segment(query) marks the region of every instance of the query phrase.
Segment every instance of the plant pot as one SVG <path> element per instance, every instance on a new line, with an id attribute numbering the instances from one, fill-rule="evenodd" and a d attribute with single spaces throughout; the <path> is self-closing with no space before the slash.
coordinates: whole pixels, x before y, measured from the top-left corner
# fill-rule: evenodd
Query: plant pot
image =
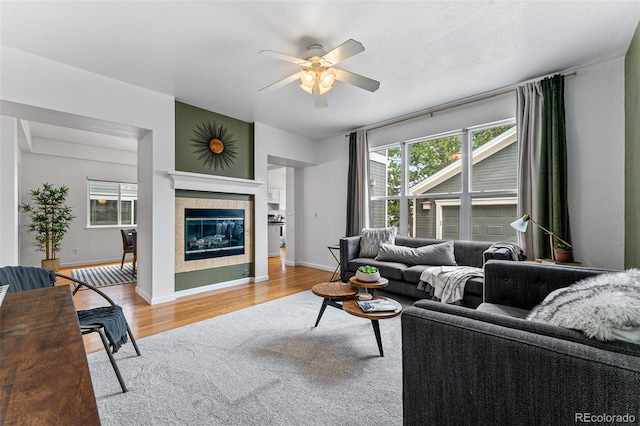
<path id="1" fill-rule="evenodd" d="M 380 275 L 379 271 L 374 273 L 364 273 L 358 270 L 357 272 L 356 270 L 356 279 L 361 282 L 376 282 L 380 279 Z"/>
<path id="2" fill-rule="evenodd" d="M 566 263 L 570 262 L 572 258 L 572 254 L 571 250 L 563 250 L 565 251 L 554 250 L 554 256 L 555 260 L 559 262 Z"/>
<path id="3" fill-rule="evenodd" d="M 41 260 L 41 264 L 42 268 L 45 268 L 54 271 L 58 271 L 60 268 L 60 261 L 59 257 L 54 259 L 49 259 Z"/>

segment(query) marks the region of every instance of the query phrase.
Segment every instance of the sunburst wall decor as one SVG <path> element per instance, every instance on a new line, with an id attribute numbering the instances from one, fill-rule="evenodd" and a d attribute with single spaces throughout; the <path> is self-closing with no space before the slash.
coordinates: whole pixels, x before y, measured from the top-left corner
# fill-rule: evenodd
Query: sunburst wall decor
<path id="1" fill-rule="evenodd" d="M 196 149 L 193 153 L 198 155 L 198 160 L 204 160 L 204 165 L 210 168 L 213 167 L 216 171 L 219 167 L 222 170 L 233 165 L 237 156 L 236 142 L 233 138 L 233 136 L 223 124 L 217 125 L 215 121 L 208 121 L 198 125 L 194 131 L 196 137 L 191 139 Z"/>

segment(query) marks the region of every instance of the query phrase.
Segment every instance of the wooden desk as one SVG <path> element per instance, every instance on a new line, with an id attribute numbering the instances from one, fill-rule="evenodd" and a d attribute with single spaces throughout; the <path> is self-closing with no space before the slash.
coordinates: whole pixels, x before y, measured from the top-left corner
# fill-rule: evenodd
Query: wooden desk
<path id="1" fill-rule="evenodd" d="M 100 421 L 83 342 L 69 285 L 7 294 L 0 308 L 0 425 L 24 424 L 70 424 L 99 425 Z"/>

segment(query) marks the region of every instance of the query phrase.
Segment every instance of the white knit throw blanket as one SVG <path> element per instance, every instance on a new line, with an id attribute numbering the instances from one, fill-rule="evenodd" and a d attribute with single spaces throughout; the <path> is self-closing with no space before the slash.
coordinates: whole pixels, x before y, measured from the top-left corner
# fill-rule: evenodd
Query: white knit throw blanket
<path id="1" fill-rule="evenodd" d="M 420 280 L 419 289 L 424 290 L 424 282 L 435 288 L 434 295 L 444 303 L 453 303 L 463 299 L 464 291 L 467 280 L 476 277 L 484 278 L 483 269 L 474 267 L 464 266 L 436 266 L 427 268 L 421 273 Z"/>
<path id="2" fill-rule="evenodd" d="M 579 330 L 583 331 L 587 337 L 603 341 L 614 340 L 622 340 L 640 344 L 640 270 L 631 269 L 623 272 L 604 274 L 586 278 L 575 283 L 568 287 L 559 289 L 549 294 L 542 303 L 532 310 L 527 319 Z"/>

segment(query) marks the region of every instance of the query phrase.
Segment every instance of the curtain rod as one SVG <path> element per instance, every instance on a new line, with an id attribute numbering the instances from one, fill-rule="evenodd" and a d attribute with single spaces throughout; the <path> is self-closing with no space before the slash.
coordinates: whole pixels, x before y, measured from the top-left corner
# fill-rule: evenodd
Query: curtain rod
<path id="1" fill-rule="evenodd" d="M 509 88 L 496 93 L 489 94 L 476 98 L 465 100 L 454 101 L 454 103 L 440 107 L 434 107 L 434 109 L 428 110 L 408 117 L 397 119 L 387 123 L 372 126 L 359 129 L 357 130 L 363 130 L 370 131 L 379 129 L 387 126 L 394 125 L 426 116 L 433 116 L 433 114 L 452 109 L 461 107 L 466 105 L 504 95 L 515 91 L 517 86 L 533 81 L 532 79 L 528 81 L 508 86 Z M 564 73 L 563 76 L 568 77 L 577 75 L 577 71 L 571 71 L 573 72 Z M 349 138 L 349 133 L 344 136 Z"/>

